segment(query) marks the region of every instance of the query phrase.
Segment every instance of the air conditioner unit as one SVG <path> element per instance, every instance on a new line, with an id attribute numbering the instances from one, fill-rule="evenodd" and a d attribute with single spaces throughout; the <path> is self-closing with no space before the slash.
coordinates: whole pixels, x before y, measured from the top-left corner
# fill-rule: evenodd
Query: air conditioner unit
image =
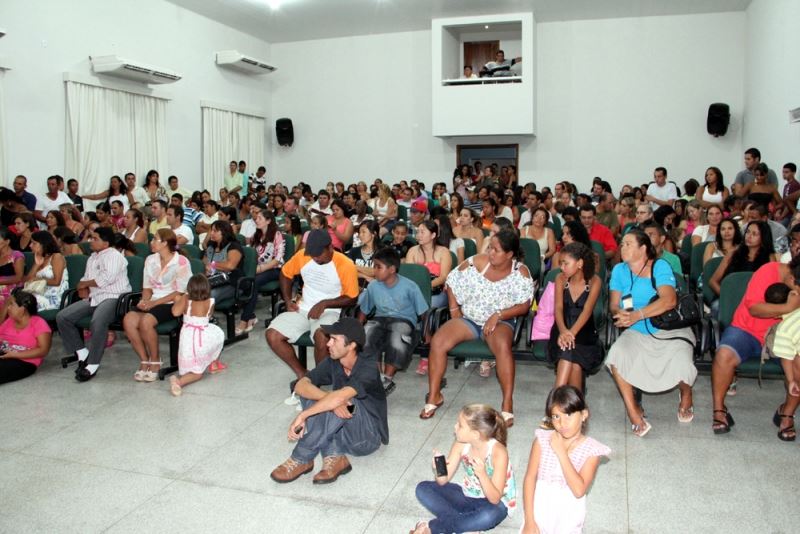
<path id="1" fill-rule="evenodd" d="M 4 37 L 6 35 L 6 31 L 4 29 L 0 28 L 0 38 Z"/>
<path id="2" fill-rule="evenodd" d="M 800 122 L 800 108 L 795 108 L 789 111 L 790 119 L 790 123 L 796 123 Z"/>
<path id="3" fill-rule="evenodd" d="M 277 68 L 262 61 L 245 55 L 235 50 L 227 50 L 225 51 L 220 51 L 216 53 L 216 64 L 223 67 L 232 68 L 244 72 L 256 74 L 267 74 L 276 70 Z"/>
<path id="4" fill-rule="evenodd" d="M 94 73 L 110 75 L 149 84 L 156 84 L 171 83 L 182 79 L 181 75 L 166 69 L 151 66 L 138 62 L 128 60 L 115 55 L 103 56 L 90 57 Z"/>

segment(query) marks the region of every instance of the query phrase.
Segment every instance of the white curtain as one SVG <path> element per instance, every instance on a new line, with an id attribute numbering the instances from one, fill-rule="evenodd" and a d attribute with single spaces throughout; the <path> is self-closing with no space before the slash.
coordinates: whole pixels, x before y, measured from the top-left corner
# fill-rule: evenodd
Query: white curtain
<path id="1" fill-rule="evenodd" d="M 0 184 L 9 188 L 12 187 L 13 178 L 8 175 L 7 151 L 6 142 L 5 116 L 3 82 L 5 71 L 0 68 Z"/>
<path id="2" fill-rule="evenodd" d="M 224 178 L 229 172 L 229 161 L 246 161 L 248 165 L 247 173 L 255 173 L 259 165 L 265 165 L 266 141 L 265 133 L 266 123 L 265 118 L 206 106 L 202 106 L 203 140 L 203 187 L 211 192 L 212 196 L 216 198 L 218 191 L 223 185 Z"/>
<path id="3" fill-rule="evenodd" d="M 125 172 L 135 172 L 139 183 L 149 169 L 154 169 L 164 174 L 167 168 L 166 109 L 167 101 L 163 99 L 67 81 L 66 86 L 66 120 L 65 179 L 74 178 L 78 180 L 80 193 L 96 193 L 108 189 L 109 178 L 113 175 L 123 176 Z"/>

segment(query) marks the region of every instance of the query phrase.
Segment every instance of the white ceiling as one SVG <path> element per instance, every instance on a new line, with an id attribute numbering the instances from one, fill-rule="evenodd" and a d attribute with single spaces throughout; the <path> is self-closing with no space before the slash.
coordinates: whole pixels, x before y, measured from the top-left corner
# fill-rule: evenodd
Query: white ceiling
<path id="1" fill-rule="evenodd" d="M 271 43 L 429 29 L 431 18 L 513 13 L 533 10 L 536 22 L 707 13 L 745 10 L 752 0 L 279 0 L 282 6 L 274 11 L 269 6 L 270 0 L 167 0 L 175 4 Z"/>

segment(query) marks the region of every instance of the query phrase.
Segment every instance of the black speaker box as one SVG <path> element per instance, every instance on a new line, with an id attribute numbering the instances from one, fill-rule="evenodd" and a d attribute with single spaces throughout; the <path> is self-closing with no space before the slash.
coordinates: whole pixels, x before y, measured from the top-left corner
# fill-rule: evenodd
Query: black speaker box
<path id="1" fill-rule="evenodd" d="M 729 125 L 730 117 L 730 113 L 729 106 L 724 103 L 714 103 L 709 106 L 707 121 L 707 130 L 708 134 L 718 137 L 726 134 Z"/>
<path id="2" fill-rule="evenodd" d="M 294 136 L 292 120 L 288 118 L 281 118 L 276 120 L 276 135 L 279 145 L 284 146 L 292 146 L 294 140 Z"/>

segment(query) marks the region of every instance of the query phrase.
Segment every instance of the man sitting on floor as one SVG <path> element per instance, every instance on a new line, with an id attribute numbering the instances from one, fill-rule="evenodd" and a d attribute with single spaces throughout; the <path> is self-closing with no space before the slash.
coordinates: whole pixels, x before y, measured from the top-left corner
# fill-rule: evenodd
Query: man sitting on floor
<path id="1" fill-rule="evenodd" d="M 359 293 L 356 265 L 345 255 L 332 249 L 330 234 L 324 230 L 314 230 L 309 233 L 303 254 L 296 254 L 281 268 L 280 281 L 281 294 L 288 310 L 273 320 L 266 332 L 267 343 L 277 356 L 290 366 L 299 379 L 306 374 L 306 370 L 296 356 L 292 345 L 305 333 L 310 331 L 315 345 L 315 360 L 318 364 L 327 356 L 326 337 L 318 327 L 333 324 L 339 317 L 341 308 L 354 305 Z M 293 300 L 292 295 L 293 280 L 296 275 L 301 275 L 304 283 L 301 298 Z"/>
<path id="2" fill-rule="evenodd" d="M 104 352 L 109 325 L 115 320 L 119 295 L 132 291 L 127 274 L 127 263 L 124 256 L 113 247 L 114 233 L 110 228 L 100 227 L 89 235 L 90 245 L 93 252 L 87 261 L 85 274 L 77 285 L 77 289 L 80 300 L 58 312 L 56 320 L 66 353 L 77 355 L 79 361 L 75 376 L 78 381 L 86 382 L 95 376 Z M 86 315 L 91 317 L 90 329 L 92 336 L 87 349 L 81 332 L 75 324 Z"/>
<path id="3" fill-rule="evenodd" d="M 365 331 L 357 319 L 344 318 L 331 325 L 322 326 L 322 330 L 331 337 L 327 343 L 331 354 L 306 376 L 297 380 L 292 392 L 300 397 L 303 410 L 291 423 L 288 430 L 288 439 L 298 442 L 289 458 L 271 472 L 271 478 L 280 483 L 290 482 L 313 470 L 314 460 L 318 453 L 323 457 L 323 467 L 313 478 L 313 484 L 332 483 L 340 476 L 353 470 L 346 455 L 364 456 L 372 453 L 389 441 L 386 398 L 374 359 L 362 357 L 359 353 L 365 344 Z M 321 390 L 320 386 L 330 386 L 330 391 Z"/>

